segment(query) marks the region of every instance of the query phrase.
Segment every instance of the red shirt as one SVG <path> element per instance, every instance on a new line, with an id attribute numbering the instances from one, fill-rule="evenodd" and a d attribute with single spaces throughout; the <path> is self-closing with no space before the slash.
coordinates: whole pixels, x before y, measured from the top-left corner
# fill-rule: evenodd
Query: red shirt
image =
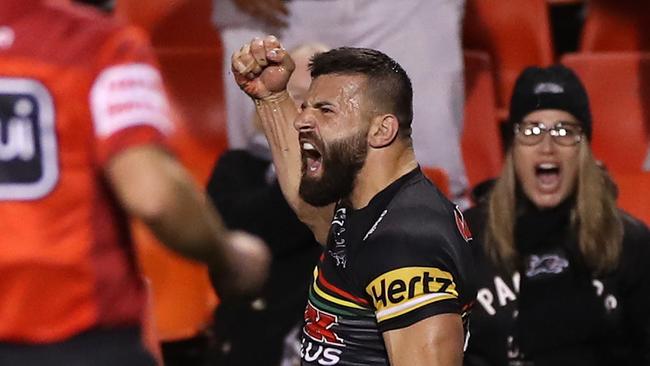
<path id="1" fill-rule="evenodd" d="M 143 289 L 136 266 L 126 217 L 113 197 L 103 174 L 103 169 L 112 156 L 132 146 L 162 142 L 165 134 L 171 130 L 167 101 L 148 41 L 140 32 L 92 11 L 42 0 L 1 0 L 0 5 L 0 218 L 0 341 L 37 343 L 60 341 L 92 327 L 119 327 L 139 324 L 143 306 Z"/>

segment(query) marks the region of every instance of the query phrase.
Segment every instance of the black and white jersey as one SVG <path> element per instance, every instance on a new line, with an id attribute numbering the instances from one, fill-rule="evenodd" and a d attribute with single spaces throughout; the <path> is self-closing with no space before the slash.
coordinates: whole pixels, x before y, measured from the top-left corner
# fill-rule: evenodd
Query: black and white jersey
<path id="1" fill-rule="evenodd" d="M 326 248 L 315 270 L 305 314 L 301 354 L 304 365 L 389 365 L 388 358 L 381 332 L 406 327 L 431 316 L 444 313 L 457 313 L 462 315 L 465 324 L 476 293 L 469 275 L 472 269 L 470 243 L 471 237 L 459 210 L 451 203 L 416 169 L 397 180 L 374 197 L 366 207 L 356 210 L 343 203 L 337 205 L 331 226 Z"/>
<path id="2" fill-rule="evenodd" d="M 605 275 L 593 275 L 579 255 L 575 230 L 571 224 L 571 208 L 564 204 L 554 209 L 523 214 L 517 218 L 515 239 L 521 262 L 517 271 L 508 272 L 493 264 L 485 254 L 484 246 L 487 211 L 485 205 L 481 205 L 466 212 L 468 222 L 475 236 L 474 251 L 478 289 L 477 300 L 472 313 L 471 335 L 464 365 L 469 366 L 554 366 L 587 365 L 597 366 L 650 365 L 650 233 L 643 223 L 621 212 L 624 230 L 623 248 L 618 269 Z"/>

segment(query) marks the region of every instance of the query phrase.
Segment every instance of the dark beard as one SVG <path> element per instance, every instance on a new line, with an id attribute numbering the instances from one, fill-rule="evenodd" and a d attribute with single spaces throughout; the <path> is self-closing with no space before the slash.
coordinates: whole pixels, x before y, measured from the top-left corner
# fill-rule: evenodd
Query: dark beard
<path id="1" fill-rule="evenodd" d="M 347 138 L 334 141 L 323 151 L 322 160 L 322 177 L 318 179 L 312 178 L 304 174 L 305 170 L 303 161 L 303 173 L 299 189 L 300 197 L 309 204 L 317 207 L 321 207 L 336 202 L 340 199 L 348 196 L 352 193 L 357 175 L 364 164 L 367 154 L 367 131 L 361 131 L 360 133 Z"/>

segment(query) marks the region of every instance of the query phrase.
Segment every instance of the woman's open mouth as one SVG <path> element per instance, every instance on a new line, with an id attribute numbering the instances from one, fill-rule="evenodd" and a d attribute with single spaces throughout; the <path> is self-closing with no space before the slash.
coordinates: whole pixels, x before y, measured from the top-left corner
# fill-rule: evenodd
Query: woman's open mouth
<path id="1" fill-rule="evenodd" d="M 555 163 L 546 162 L 535 165 L 535 173 L 537 185 L 538 190 L 544 193 L 552 193 L 558 190 L 560 186 L 561 180 L 561 170 L 559 164 Z"/>

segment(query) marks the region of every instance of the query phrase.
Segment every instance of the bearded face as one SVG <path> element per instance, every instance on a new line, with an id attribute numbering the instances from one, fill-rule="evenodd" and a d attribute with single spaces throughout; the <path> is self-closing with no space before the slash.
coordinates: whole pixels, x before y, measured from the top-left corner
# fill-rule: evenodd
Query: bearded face
<path id="1" fill-rule="evenodd" d="M 302 176 L 299 189 L 299 194 L 304 201 L 314 206 L 321 207 L 337 201 L 350 195 L 353 189 L 357 175 L 365 162 L 368 150 L 366 139 L 367 131 L 362 131 L 345 138 L 340 138 L 328 143 L 326 143 L 315 134 L 307 132 L 301 135 L 300 139 L 302 147 Z"/>

